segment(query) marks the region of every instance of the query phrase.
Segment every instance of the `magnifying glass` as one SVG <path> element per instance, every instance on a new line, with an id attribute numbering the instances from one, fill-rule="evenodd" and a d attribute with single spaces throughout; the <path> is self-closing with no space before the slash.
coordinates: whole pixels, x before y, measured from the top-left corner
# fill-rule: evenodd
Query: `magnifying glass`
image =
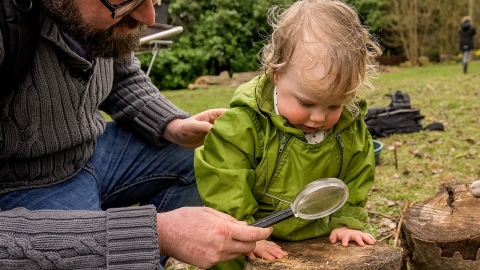
<path id="1" fill-rule="evenodd" d="M 344 182 L 336 178 L 325 178 L 323 179 L 315 180 L 304 187 L 297 193 L 289 208 L 283 210 L 266 217 L 255 222 L 249 225 L 256 227 L 266 228 L 293 216 L 304 219 L 309 220 L 321 218 L 327 216 L 336 211 L 345 204 L 349 195 L 348 189 Z"/>

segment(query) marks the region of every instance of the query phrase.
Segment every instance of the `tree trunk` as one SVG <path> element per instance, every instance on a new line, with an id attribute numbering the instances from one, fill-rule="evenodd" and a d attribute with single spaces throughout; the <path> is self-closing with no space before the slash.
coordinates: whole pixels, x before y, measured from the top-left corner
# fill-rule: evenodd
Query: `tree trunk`
<path id="1" fill-rule="evenodd" d="M 405 54 L 408 60 L 411 61 L 412 65 L 417 65 L 418 57 L 418 7 L 417 0 L 393 0 L 392 4 L 394 13 L 398 20 L 397 24 L 391 26 L 399 39 Z"/>
<path id="2" fill-rule="evenodd" d="M 474 2 L 473 0 L 469 0 L 469 10 L 468 14 L 471 18 L 472 19 L 472 23 L 473 23 L 473 19 L 474 15 L 473 14 L 474 6 Z"/>
<path id="3" fill-rule="evenodd" d="M 338 243 L 333 245 L 329 242 L 328 237 L 322 237 L 302 241 L 292 242 L 282 242 L 274 241 L 290 254 L 282 259 L 271 261 L 263 260 L 259 258 L 252 260 L 247 259 L 245 265 L 244 270 L 265 270 L 278 269 L 301 270 L 318 270 L 322 269 L 337 270 L 400 270 L 403 266 L 402 254 L 400 250 L 388 245 L 377 242 L 375 245 L 368 245 L 361 247 L 354 243 L 350 243 L 348 247 L 344 247 Z"/>
<path id="4" fill-rule="evenodd" d="M 433 197 L 424 202 L 412 204 L 404 216 L 404 221 L 402 225 L 402 234 L 404 250 L 412 270 L 436 270 L 459 269 L 465 270 L 474 269 L 480 269 L 480 261 L 476 261 L 480 256 L 480 199 L 473 196 L 469 190 L 469 184 L 444 184 L 440 187 L 440 191 Z"/>

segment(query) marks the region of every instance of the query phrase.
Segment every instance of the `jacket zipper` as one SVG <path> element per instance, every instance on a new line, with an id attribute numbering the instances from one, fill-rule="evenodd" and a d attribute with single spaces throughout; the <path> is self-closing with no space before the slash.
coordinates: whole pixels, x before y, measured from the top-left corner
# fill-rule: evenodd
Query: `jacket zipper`
<path id="1" fill-rule="evenodd" d="M 279 132 L 280 139 L 280 143 L 278 151 L 278 153 L 274 169 L 274 172 L 276 172 L 280 161 L 283 155 L 284 151 L 285 148 L 290 138 L 284 135 L 283 132 Z"/>
<path id="2" fill-rule="evenodd" d="M 279 149 L 278 149 L 276 161 L 273 172 L 275 174 L 276 170 L 277 171 L 279 164 L 280 161 L 282 157 L 286 146 L 290 138 L 290 137 L 284 135 L 283 132 L 279 132 L 279 138 L 280 142 Z M 274 197 L 274 198 L 284 202 L 287 202 L 271 195 L 267 193 L 264 194 L 269 197 Z"/>
<path id="3" fill-rule="evenodd" d="M 344 147 L 343 143 L 341 139 L 341 135 L 339 134 L 334 134 L 335 138 L 340 155 L 340 171 L 338 176 L 340 179 L 341 174 L 343 170 L 343 155 Z"/>

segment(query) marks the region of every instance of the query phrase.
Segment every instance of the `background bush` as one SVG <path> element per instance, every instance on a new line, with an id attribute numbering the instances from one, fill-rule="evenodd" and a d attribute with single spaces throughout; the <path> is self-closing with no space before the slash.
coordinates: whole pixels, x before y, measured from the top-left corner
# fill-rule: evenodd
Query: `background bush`
<path id="1" fill-rule="evenodd" d="M 151 72 L 152 81 L 161 89 L 177 89 L 184 88 L 199 76 L 204 75 L 217 75 L 222 71 L 227 70 L 230 74 L 234 72 L 253 71 L 260 68 L 257 54 L 263 45 L 267 35 L 271 33 L 271 28 L 267 23 L 266 16 L 268 8 L 273 4 L 284 5 L 291 4 L 294 0 L 277 0 L 273 1 L 257 0 L 233 1 L 229 0 L 194 1 L 180 0 L 171 1 L 169 9 L 170 17 L 170 24 L 184 27 L 184 32 L 173 37 L 173 44 L 171 50 L 162 50 L 158 54 Z M 152 56 L 147 54 L 138 56 L 144 67 L 148 66 Z"/>
<path id="2" fill-rule="evenodd" d="M 184 32 L 173 37 L 173 45 L 171 50 L 164 50 L 159 52 L 150 74 L 153 81 L 160 89 L 184 89 L 200 75 L 216 75 L 225 70 L 230 73 L 256 70 L 260 67 L 257 55 L 271 31 L 271 27 L 267 24 L 267 10 L 272 5 L 288 6 L 296 0 L 199 0 L 195 1 L 181 0 L 172 0 L 169 6 L 169 24 L 184 27 Z M 418 57 L 427 56 L 435 62 L 442 55 L 455 56 L 458 52 L 458 28 L 463 15 L 471 14 L 475 23 L 475 15 L 480 13 L 480 5 L 472 6 L 468 0 L 452 1 L 448 0 L 343 0 L 358 10 L 360 19 L 378 38 L 386 55 L 404 55 L 414 66 L 418 65 Z M 151 59 L 151 55 L 139 56 L 146 71 Z M 475 36 L 476 43 L 480 44 L 480 35 Z"/>

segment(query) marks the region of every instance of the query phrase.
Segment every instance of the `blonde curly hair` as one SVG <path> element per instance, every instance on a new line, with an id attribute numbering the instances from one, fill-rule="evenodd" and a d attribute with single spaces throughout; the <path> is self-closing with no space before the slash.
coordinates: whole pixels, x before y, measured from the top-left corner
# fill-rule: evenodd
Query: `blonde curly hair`
<path id="1" fill-rule="evenodd" d="M 267 43 L 259 53 L 259 58 L 265 71 L 269 75 L 276 73 L 281 74 L 287 71 L 291 62 L 295 50 L 302 49 L 303 69 L 296 78 L 303 84 L 313 90 L 320 90 L 319 95 L 325 96 L 335 93 L 343 93 L 345 100 L 344 106 L 356 117 L 359 113 L 359 109 L 356 103 L 360 90 L 367 88 L 373 89 L 370 78 L 379 70 L 375 60 L 381 53 L 381 49 L 376 40 L 371 36 L 369 32 L 361 23 L 355 10 L 343 2 L 335 0 L 305 0 L 296 2 L 285 9 L 278 6 L 273 6 L 269 9 L 268 21 L 274 30 Z M 325 77 L 320 79 L 308 72 L 321 62 L 326 70 Z M 327 81 L 329 86 L 320 88 L 317 86 L 325 86 Z"/>

